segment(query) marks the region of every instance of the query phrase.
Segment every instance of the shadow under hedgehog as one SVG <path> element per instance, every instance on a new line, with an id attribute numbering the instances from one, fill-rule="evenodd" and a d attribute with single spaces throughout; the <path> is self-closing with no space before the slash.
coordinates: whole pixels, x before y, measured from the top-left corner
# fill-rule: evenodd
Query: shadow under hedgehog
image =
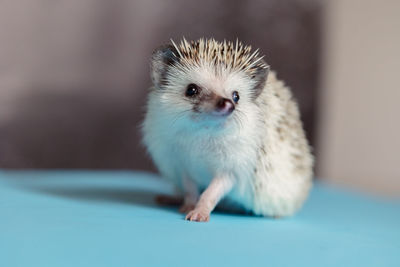
<path id="1" fill-rule="evenodd" d="M 160 47 L 153 53 L 151 61 L 151 73 L 153 85 L 149 94 L 145 119 L 142 127 L 144 143 L 161 174 L 175 184 L 183 200 L 181 211 L 187 213 L 186 219 L 192 221 L 208 221 L 211 213 L 218 203 L 231 207 L 240 207 L 257 215 L 278 217 L 291 215 L 299 209 L 307 197 L 312 184 L 312 176 L 313 158 L 303 130 L 298 107 L 289 88 L 284 85 L 269 68 L 257 50 L 253 52 L 250 46 L 244 45 L 240 42 L 218 42 L 213 39 L 202 39 L 190 42 L 184 39 L 178 45 L 174 43 Z M 174 199 L 160 198 L 168 202 Z"/>

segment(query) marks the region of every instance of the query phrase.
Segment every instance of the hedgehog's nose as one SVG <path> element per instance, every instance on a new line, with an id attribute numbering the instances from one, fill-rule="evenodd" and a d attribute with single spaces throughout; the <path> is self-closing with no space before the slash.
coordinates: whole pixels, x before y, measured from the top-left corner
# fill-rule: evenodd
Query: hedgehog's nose
<path id="1" fill-rule="evenodd" d="M 235 107 L 233 103 L 230 99 L 225 98 L 221 98 L 217 101 L 216 106 L 216 113 L 219 115 L 227 115 L 231 114 Z"/>

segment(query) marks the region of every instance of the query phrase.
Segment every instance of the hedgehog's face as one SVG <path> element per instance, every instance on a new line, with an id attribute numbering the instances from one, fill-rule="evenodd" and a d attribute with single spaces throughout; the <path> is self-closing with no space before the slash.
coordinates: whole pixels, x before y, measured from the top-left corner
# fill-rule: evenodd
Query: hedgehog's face
<path id="1" fill-rule="evenodd" d="M 152 76 L 154 85 L 160 97 L 160 106 L 162 106 L 166 114 L 175 114 L 181 119 L 188 119 L 194 121 L 217 122 L 226 121 L 228 118 L 234 121 L 241 121 L 240 116 L 246 113 L 246 109 L 250 109 L 255 105 L 254 102 L 264 87 L 267 76 L 267 69 L 265 67 L 253 70 L 251 74 L 237 68 L 228 67 L 222 62 L 217 62 L 203 58 L 191 61 L 190 59 L 182 57 L 181 52 L 178 52 L 174 46 L 165 46 L 154 52 L 152 63 Z"/>

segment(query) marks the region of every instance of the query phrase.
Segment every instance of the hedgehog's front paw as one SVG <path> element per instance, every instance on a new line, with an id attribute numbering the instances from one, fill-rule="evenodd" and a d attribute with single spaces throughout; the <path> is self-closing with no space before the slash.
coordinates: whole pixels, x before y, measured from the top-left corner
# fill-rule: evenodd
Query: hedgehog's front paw
<path id="1" fill-rule="evenodd" d="M 185 219 L 191 221 L 201 222 L 205 222 L 209 221 L 210 215 L 210 213 L 204 209 L 200 208 L 195 208 L 195 209 L 191 211 L 186 215 Z"/>

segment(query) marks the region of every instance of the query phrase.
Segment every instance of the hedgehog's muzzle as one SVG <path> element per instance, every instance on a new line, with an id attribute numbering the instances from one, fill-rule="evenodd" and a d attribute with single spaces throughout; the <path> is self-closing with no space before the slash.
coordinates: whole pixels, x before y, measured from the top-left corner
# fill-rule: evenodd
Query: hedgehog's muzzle
<path id="1" fill-rule="evenodd" d="M 222 98 L 219 98 L 216 103 L 215 109 L 213 112 L 213 114 L 222 116 L 226 116 L 231 114 L 234 111 L 235 107 L 234 103 L 229 99 L 220 97 Z"/>

